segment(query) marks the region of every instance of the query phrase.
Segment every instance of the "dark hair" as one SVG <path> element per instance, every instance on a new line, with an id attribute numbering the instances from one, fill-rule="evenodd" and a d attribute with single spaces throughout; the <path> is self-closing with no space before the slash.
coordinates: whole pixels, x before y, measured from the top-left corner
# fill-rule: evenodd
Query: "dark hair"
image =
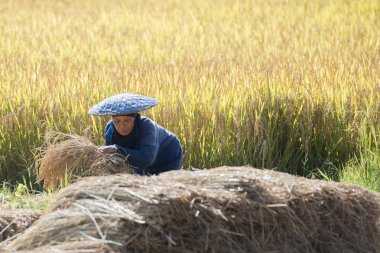
<path id="1" fill-rule="evenodd" d="M 135 113 L 124 114 L 112 115 L 112 117 L 119 116 L 127 116 L 135 118 L 137 115 L 136 111 Z"/>

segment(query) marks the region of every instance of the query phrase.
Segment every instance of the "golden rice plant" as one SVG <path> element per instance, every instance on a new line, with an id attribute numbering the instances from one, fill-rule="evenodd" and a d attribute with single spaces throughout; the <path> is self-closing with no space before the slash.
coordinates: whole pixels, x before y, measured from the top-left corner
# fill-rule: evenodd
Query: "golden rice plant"
<path id="1" fill-rule="evenodd" d="M 92 125 L 96 137 L 93 143 L 100 144 L 107 118 L 89 117 L 86 112 L 90 106 L 111 95 L 123 92 L 134 92 L 157 98 L 161 103 L 145 113 L 178 136 L 184 148 L 184 167 L 209 168 L 222 165 L 250 165 L 309 176 L 320 170 L 335 179 L 344 166 L 353 164 L 356 171 L 360 161 L 352 163 L 358 157 L 365 162 L 370 157 L 362 152 L 364 137 L 375 126 L 375 141 L 379 143 L 380 105 L 380 2 L 376 0 L 297 1 L 275 0 L 223 0 L 219 1 L 199 0 L 184 1 L 180 0 L 157 1 L 117 0 L 46 1 L 2 0 L 0 4 L 0 34 L 0 179 L 14 182 L 34 170 L 32 149 L 41 145 L 46 128 L 61 132 L 82 134 L 82 130 Z M 360 131 L 365 125 L 366 133 Z"/>

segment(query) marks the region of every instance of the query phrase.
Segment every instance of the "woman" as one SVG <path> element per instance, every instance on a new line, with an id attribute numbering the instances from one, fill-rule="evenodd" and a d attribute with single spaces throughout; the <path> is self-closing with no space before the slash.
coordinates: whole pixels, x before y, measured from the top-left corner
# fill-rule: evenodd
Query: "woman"
<path id="1" fill-rule="evenodd" d="M 99 148 L 100 151 L 105 154 L 119 153 L 127 157 L 129 164 L 132 165 L 136 174 L 145 175 L 156 175 L 162 172 L 181 169 L 183 158 L 183 153 L 181 145 L 177 137 L 172 133 L 148 118 L 141 116 L 138 112 L 154 106 L 159 102 L 157 100 L 136 94 L 127 93 L 113 96 L 96 105 L 89 110 L 89 114 L 102 115 L 112 115 L 112 120 L 108 122 L 105 128 L 105 139 L 106 145 Z"/>

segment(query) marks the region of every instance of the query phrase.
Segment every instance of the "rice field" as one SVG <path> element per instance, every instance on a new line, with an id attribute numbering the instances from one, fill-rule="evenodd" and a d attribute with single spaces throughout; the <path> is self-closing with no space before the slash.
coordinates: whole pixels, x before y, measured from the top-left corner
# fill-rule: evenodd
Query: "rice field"
<path id="1" fill-rule="evenodd" d="M 57 131 L 82 135 L 91 133 L 96 144 L 101 144 L 103 128 L 109 118 L 87 116 L 87 109 L 108 96 L 123 92 L 137 93 L 156 98 L 160 101 L 159 105 L 143 113 L 176 134 L 182 143 L 184 151 L 184 168 L 210 168 L 222 165 L 248 165 L 312 177 L 354 183 L 380 191 L 380 2 L 376 0 L 313 0 L 237 0 L 206 1 L 202 0 L 181 1 L 177 0 L 158 1 L 116 0 L 34 0 L 1 0 L 0 5 L 0 178 L 2 182 L 34 182 L 35 149 L 41 146 L 46 131 Z"/>

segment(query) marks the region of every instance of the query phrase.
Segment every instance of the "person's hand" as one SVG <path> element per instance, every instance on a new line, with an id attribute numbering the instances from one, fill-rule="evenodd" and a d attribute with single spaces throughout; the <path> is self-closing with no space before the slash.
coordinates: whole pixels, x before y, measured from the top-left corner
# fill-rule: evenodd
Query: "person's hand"
<path id="1" fill-rule="evenodd" d="M 109 145 L 111 146 L 100 146 L 98 149 L 101 153 L 105 155 L 108 154 L 112 154 L 116 153 L 116 147 L 113 145 Z"/>

